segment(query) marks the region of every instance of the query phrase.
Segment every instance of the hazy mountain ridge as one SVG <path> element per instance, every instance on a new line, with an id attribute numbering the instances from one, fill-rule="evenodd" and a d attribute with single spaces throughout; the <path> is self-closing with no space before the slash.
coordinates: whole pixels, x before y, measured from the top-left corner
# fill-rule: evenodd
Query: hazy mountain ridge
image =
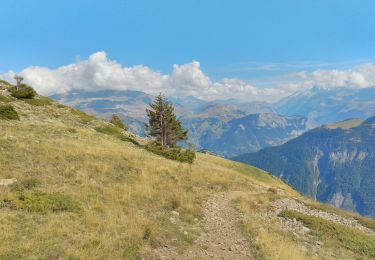
<path id="1" fill-rule="evenodd" d="M 200 148 L 207 149 L 223 156 L 229 157 L 248 152 L 256 151 L 262 148 L 281 144 L 301 134 L 311 127 L 311 124 L 307 118 L 298 116 L 286 117 L 271 113 L 260 113 L 247 115 L 243 117 L 233 119 L 227 122 L 221 120 L 217 118 L 209 118 L 183 119 L 183 123 L 189 130 L 189 136 L 194 143 Z"/>
<path id="2" fill-rule="evenodd" d="M 256 153 L 242 155 L 234 158 L 235 160 L 248 163 L 261 168 L 283 179 L 299 191 L 319 200 L 345 209 L 354 210 L 365 215 L 375 216 L 375 174 L 373 170 L 375 166 L 375 116 L 362 122 L 358 120 L 348 120 L 339 124 L 325 126 L 311 130 L 281 146 L 266 148 Z"/>
<path id="3" fill-rule="evenodd" d="M 205 101 L 192 97 L 181 98 L 176 96 L 168 98 L 175 106 L 176 112 L 189 132 L 189 141 L 199 149 L 210 150 L 220 155 L 229 157 L 248 152 L 256 151 L 264 147 L 281 144 L 311 128 L 311 122 L 304 117 L 285 117 L 277 115 L 270 104 L 263 102 L 241 102 L 233 99 L 212 101 Z M 51 98 L 85 111 L 108 119 L 112 113 L 117 113 L 129 125 L 131 130 L 140 135 L 144 135 L 144 125 L 147 120 L 145 110 L 154 96 L 138 91 L 109 91 L 67 93 L 63 95 L 56 95 Z"/>
<path id="4" fill-rule="evenodd" d="M 333 123 L 351 118 L 360 118 L 365 119 L 374 115 L 375 115 L 375 88 L 332 88 L 328 89 L 324 88 L 315 87 L 305 91 L 298 92 L 277 102 L 274 106 L 277 112 L 284 115 L 300 115 L 308 117 L 321 124 Z"/>

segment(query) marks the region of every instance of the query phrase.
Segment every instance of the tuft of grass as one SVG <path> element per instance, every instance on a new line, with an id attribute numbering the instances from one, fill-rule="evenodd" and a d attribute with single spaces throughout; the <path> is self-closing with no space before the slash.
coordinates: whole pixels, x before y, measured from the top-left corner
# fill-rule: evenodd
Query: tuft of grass
<path id="1" fill-rule="evenodd" d="M 11 105 L 7 104 L 8 105 L 0 105 L 0 120 L 20 120 L 19 116 L 16 110 Z"/>
<path id="2" fill-rule="evenodd" d="M 312 230 L 314 235 L 321 239 L 325 240 L 329 244 L 338 247 L 343 247 L 349 250 L 354 252 L 358 255 L 365 257 L 375 257 L 375 237 L 369 235 L 356 229 L 350 228 L 344 225 L 332 222 L 319 217 L 314 216 L 310 216 L 299 212 L 291 210 L 284 210 L 278 215 L 285 218 L 294 219 L 301 221 L 304 225 Z"/>
<path id="3" fill-rule="evenodd" d="M 35 106 L 43 106 L 52 105 L 52 100 L 47 97 L 41 97 L 37 99 L 24 99 L 23 101 L 30 105 Z"/>

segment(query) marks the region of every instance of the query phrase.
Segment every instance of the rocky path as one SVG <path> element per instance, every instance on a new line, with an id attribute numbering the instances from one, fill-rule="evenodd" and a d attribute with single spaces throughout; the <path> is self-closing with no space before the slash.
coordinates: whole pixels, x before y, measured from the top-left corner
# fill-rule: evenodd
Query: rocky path
<path id="1" fill-rule="evenodd" d="M 236 192 L 222 192 L 214 195 L 207 201 L 204 207 L 203 233 L 194 243 L 191 247 L 187 249 L 183 255 L 173 256 L 170 254 L 159 255 L 159 258 L 164 259 L 252 259 L 251 254 L 251 249 L 248 240 L 243 235 L 240 227 L 241 221 L 240 216 L 234 207 L 233 201 L 236 197 Z"/>

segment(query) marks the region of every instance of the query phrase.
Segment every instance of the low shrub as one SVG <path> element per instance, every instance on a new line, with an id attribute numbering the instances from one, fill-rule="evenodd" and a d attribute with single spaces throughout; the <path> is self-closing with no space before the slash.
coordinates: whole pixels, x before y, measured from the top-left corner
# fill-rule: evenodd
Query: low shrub
<path id="1" fill-rule="evenodd" d="M 15 192 L 21 192 L 25 190 L 30 190 L 35 188 L 40 184 L 38 179 L 34 178 L 29 178 L 19 182 L 15 182 L 10 185 L 9 186 L 10 191 Z"/>
<path id="2" fill-rule="evenodd" d="M 17 210 L 23 210 L 31 212 L 44 213 L 50 212 L 67 211 L 75 211 L 79 210 L 79 205 L 68 196 L 60 193 L 55 192 L 50 194 L 42 192 L 32 192 L 34 193 L 26 192 L 20 192 L 11 198 L 6 198 L 2 200 L 1 205 L 5 206 L 5 205 L 12 209 Z"/>
<path id="3" fill-rule="evenodd" d="M 354 252 L 358 255 L 370 257 L 375 259 L 375 237 L 374 237 L 363 232 L 347 226 L 330 221 L 324 219 L 319 217 L 314 216 L 310 216 L 299 212 L 291 210 L 284 210 L 278 215 L 285 218 L 294 219 L 302 222 L 305 226 L 311 229 L 313 233 L 312 234 L 316 236 L 320 239 L 324 239 L 328 243 L 332 244 L 333 246 L 342 247 L 346 248 Z"/>
<path id="4" fill-rule="evenodd" d="M 17 88 L 18 87 L 13 86 L 8 88 L 8 89 L 11 93 L 12 96 L 18 99 L 31 99 L 35 97 L 37 93 L 36 92 L 33 88 L 25 84 L 21 84 L 21 86 Z"/>
<path id="5" fill-rule="evenodd" d="M 34 99 L 24 99 L 24 101 L 30 105 L 35 106 L 44 106 L 51 105 L 52 103 L 51 99 L 50 99 L 47 97 L 40 97 L 42 98 Z"/>
<path id="6" fill-rule="evenodd" d="M 113 114 L 111 119 L 110 122 L 114 125 L 118 127 L 127 131 L 128 130 L 128 126 L 124 124 L 118 115 L 114 114 Z"/>
<path id="7" fill-rule="evenodd" d="M 39 186 L 40 183 L 38 179 L 34 178 L 28 178 L 21 182 L 21 183 L 25 189 L 30 190 L 35 188 Z"/>
<path id="8" fill-rule="evenodd" d="M 159 144 L 155 142 L 152 142 L 146 146 L 146 149 L 151 152 L 158 155 L 165 157 L 165 158 L 177 161 L 189 163 L 193 163 L 193 162 L 196 157 L 195 153 L 193 150 L 189 149 L 183 150 L 179 147 L 169 148 L 162 148 Z"/>
<path id="9" fill-rule="evenodd" d="M 19 116 L 17 112 L 14 108 L 13 106 L 9 105 L 0 105 L 0 120 L 20 120 Z"/>
<path id="10" fill-rule="evenodd" d="M 103 125 L 105 126 L 95 127 L 95 129 L 96 131 L 104 134 L 111 135 L 116 137 L 120 137 L 118 136 L 122 135 L 122 131 L 119 127 L 112 125 Z"/>
<path id="11" fill-rule="evenodd" d="M 121 140 L 126 142 L 130 142 L 134 144 L 134 145 L 141 146 L 141 145 L 138 141 L 131 137 L 123 135 L 122 135 L 118 138 Z"/>
<path id="12" fill-rule="evenodd" d="M 273 194 L 277 194 L 278 193 L 277 189 L 276 189 L 272 187 L 270 188 L 268 188 L 268 192 L 272 193 Z"/>
<path id="13" fill-rule="evenodd" d="M 105 125 L 103 126 L 97 127 L 94 129 L 98 132 L 116 137 L 122 141 L 130 142 L 134 144 L 139 146 L 140 144 L 134 139 L 130 137 L 124 135 L 122 129 L 114 125 Z"/>
<path id="14" fill-rule="evenodd" d="M 60 108 L 66 108 L 68 107 L 62 104 L 58 104 L 57 107 Z"/>
<path id="15" fill-rule="evenodd" d="M 86 124 L 89 123 L 95 119 L 96 118 L 83 112 L 79 110 L 75 109 L 72 108 L 71 111 L 72 114 L 78 116 L 82 121 L 82 122 Z"/>

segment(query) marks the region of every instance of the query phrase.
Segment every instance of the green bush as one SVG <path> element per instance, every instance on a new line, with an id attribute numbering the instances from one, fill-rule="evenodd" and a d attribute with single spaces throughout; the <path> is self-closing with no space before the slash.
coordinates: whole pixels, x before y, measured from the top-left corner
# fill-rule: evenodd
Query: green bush
<path id="1" fill-rule="evenodd" d="M 51 99 L 50 99 L 46 97 L 40 97 L 42 98 L 34 99 L 24 99 L 24 101 L 30 105 L 35 106 L 44 106 L 51 105 L 52 103 Z"/>
<path id="2" fill-rule="evenodd" d="M 151 152 L 158 155 L 165 157 L 165 158 L 177 161 L 189 163 L 193 163 L 193 162 L 196 157 L 196 156 L 194 151 L 190 149 L 182 150 L 182 149 L 178 147 L 170 148 L 162 148 L 159 144 L 155 142 L 152 142 L 146 146 L 146 149 Z"/>
<path id="3" fill-rule="evenodd" d="M 37 93 L 36 92 L 33 88 L 25 84 L 21 84 L 21 86 L 17 88 L 18 87 L 13 86 L 8 88 L 8 89 L 11 93 L 12 96 L 18 99 L 31 99 L 35 97 Z"/>
<path id="4" fill-rule="evenodd" d="M 14 106 L 8 105 L 0 105 L 0 120 L 20 120 L 19 116 L 17 112 L 13 107 Z"/>
<path id="5" fill-rule="evenodd" d="M 106 125 L 104 126 L 97 127 L 94 129 L 98 132 L 116 137 L 122 141 L 130 142 L 134 144 L 139 146 L 140 144 L 134 139 L 130 137 L 124 135 L 122 129 L 114 125 Z"/>
<path id="6" fill-rule="evenodd" d="M 98 132 L 113 136 L 118 137 L 121 135 L 122 135 L 122 131 L 119 127 L 112 125 L 106 125 L 104 126 L 97 127 L 94 129 Z"/>
<path id="7" fill-rule="evenodd" d="M 79 210 L 79 205 L 68 196 L 60 193 L 55 193 L 49 194 L 42 192 L 32 192 L 34 193 L 26 192 L 20 192 L 14 196 L 10 198 L 5 198 L 0 202 L 0 206 L 6 206 L 12 209 L 17 210 L 23 210 L 31 212 L 44 213 L 50 212 L 67 211 L 75 211 Z"/>

